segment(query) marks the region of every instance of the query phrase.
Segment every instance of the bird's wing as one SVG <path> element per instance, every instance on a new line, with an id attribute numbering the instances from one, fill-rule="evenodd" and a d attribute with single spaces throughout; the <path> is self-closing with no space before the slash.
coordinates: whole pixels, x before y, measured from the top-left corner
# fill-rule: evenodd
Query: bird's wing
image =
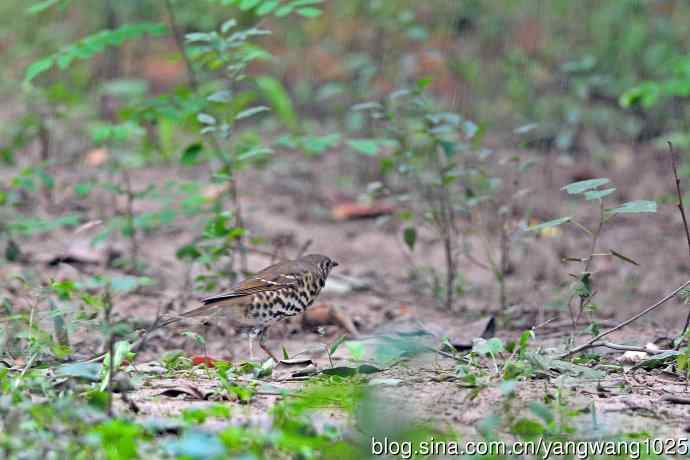
<path id="1" fill-rule="evenodd" d="M 249 296 L 262 292 L 273 291 L 296 286 L 301 275 L 300 267 L 291 262 L 283 262 L 271 266 L 244 280 L 232 289 L 223 293 L 204 298 L 201 302 L 207 305 Z"/>

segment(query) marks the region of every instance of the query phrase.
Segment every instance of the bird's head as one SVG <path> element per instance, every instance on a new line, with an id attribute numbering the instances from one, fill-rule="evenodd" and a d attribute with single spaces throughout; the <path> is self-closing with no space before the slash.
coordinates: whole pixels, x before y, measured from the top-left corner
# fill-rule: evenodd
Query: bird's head
<path id="1" fill-rule="evenodd" d="M 302 260 L 306 262 L 311 263 L 317 266 L 319 270 L 322 274 L 324 279 L 330 274 L 331 269 L 339 265 L 336 261 L 326 256 L 317 254 L 306 255 Z"/>

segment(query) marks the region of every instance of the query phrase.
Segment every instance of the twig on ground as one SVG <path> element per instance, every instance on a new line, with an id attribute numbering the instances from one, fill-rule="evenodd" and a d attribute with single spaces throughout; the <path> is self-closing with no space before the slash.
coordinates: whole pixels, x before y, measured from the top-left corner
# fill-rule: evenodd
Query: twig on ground
<path id="1" fill-rule="evenodd" d="M 690 285 L 690 280 L 688 280 L 669 294 L 654 304 L 625 321 L 603 332 L 591 339 L 583 345 L 576 347 L 561 355 L 560 358 L 563 359 L 585 350 L 598 346 L 597 342 L 604 337 L 626 326 L 659 307 L 677 295 L 677 294 Z"/>
<path id="2" fill-rule="evenodd" d="M 427 351 L 439 354 L 439 355 L 452 359 L 456 361 L 465 363 L 466 361 L 464 358 L 464 356 L 460 357 L 456 356 L 455 355 L 436 348 L 428 346 L 426 346 L 423 348 Z"/>
<path id="3" fill-rule="evenodd" d="M 660 354 L 672 351 L 674 350 L 658 349 L 653 349 L 645 347 L 625 345 L 608 342 L 603 342 L 594 346 L 599 347 L 603 347 L 613 349 L 613 350 L 624 351 L 643 352 L 652 355 Z"/>
<path id="4" fill-rule="evenodd" d="M 557 317 L 553 317 L 536 325 L 532 326 L 532 328 L 531 328 L 533 331 L 541 328 L 547 325 L 557 319 Z"/>

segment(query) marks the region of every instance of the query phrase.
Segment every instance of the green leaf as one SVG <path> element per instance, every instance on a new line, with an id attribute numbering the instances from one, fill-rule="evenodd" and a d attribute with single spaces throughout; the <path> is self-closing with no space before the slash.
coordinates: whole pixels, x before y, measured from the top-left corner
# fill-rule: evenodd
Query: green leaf
<path id="1" fill-rule="evenodd" d="M 259 76 L 255 81 L 261 95 L 270 105 L 280 120 L 287 125 L 290 130 L 297 131 L 299 127 L 299 119 L 289 94 L 283 85 L 278 79 L 268 76 Z"/>
<path id="2" fill-rule="evenodd" d="M 673 360 L 683 352 L 679 351 L 673 350 L 670 350 L 657 354 L 637 364 L 631 368 L 631 371 L 636 369 L 641 368 L 648 370 L 654 369 L 666 365 Z"/>
<path id="3" fill-rule="evenodd" d="M 168 442 L 166 446 L 168 451 L 177 458 L 196 459 L 215 459 L 228 458 L 228 454 L 226 449 L 219 437 L 214 434 L 200 431 L 187 431 L 181 438 Z"/>
<path id="4" fill-rule="evenodd" d="M 261 0 L 241 0 L 239 4 L 239 6 L 240 10 L 245 11 L 249 10 L 255 7 L 259 4 Z"/>
<path id="5" fill-rule="evenodd" d="M 26 13 L 30 15 L 34 15 L 42 12 L 48 9 L 54 5 L 60 2 L 62 0 L 43 0 L 31 6 L 26 9 Z"/>
<path id="6" fill-rule="evenodd" d="M 213 39 L 213 35 L 209 33 L 199 32 L 195 32 L 193 33 L 189 33 L 185 35 L 185 40 L 188 42 L 209 42 Z"/>
<path id="7" fill-rule="evenodd" d="M 235 120 L 238 120 L 250 117 L 256 114 L 267 111 L 270 109 L 266 106 L 255 106 L 257 107 L 252 107 L 248 109 L 244 110 L 240 112 L 235 116 Z"/>
<path id="8" fill-rule="evenodd" d="M 655 213 L 657 210 L 657 205 L 655 201 L 643 200 L 639 200 L 635 201 L 627 202 L 616 208 L 610 209 L 606 211 L 611 214 L 632 213 Z"/>
<path id="9" fill-rule="evenodd" d="M 7 242 L 4 253 L 5 259 L 11 262 L 15 262 L 19 261 L 22 257 L 22 253 L 21 249 L 17 243 L 14 240 L 10 239 Z"/>
<path id="10" fill-rule="evenodd" d="M 202 254 L 197 247 L 193 244 L 188 244 L 179 248 L 176 252 L 176 258 L 183 260 L 185 259 L 190 260 L 195 260 L 199 258 Z"/>
<path id="11" fill-rule="evenodd" d="M 432 81 L 433 80 L 431 76 L 428 76 L 421 78 L 416 81 L 416 86 L 419 91 L 422 91 L 426 89 Z"/>
<path id="12" fill-rule="evenodd" d="M 655 105 L 661 98 L 663 94 L 662 86 L 656 82 L 646 81 L 637 86 L 630 89 L 622 94 L 619 99 L 619 104 L 624 108 L 628 108 L 640 104 L 645 108 L 649 108 Z"/>
<path id="13" fill-rule="evenodd" d="M 379 102 L 371 101 L 367 101 L 369 102 L 365 102 L 357 104 L 351 107 L 350 110 L 355 111 L 363 111 L 372 110 L 376 111 L 384 109 L 383 108 L 383 107 Z"/>
<path id="14" fill-rule="evenodd" d="M 114 346 L 114 360 L 108 353 L 105 357 L 101 371 L 102 376 L 100 390 L 104 392 L 107 387 L 110 374 L 110 359 L 113 359 L 113 368 L 116 372 L 128 356 L 131 349 L 131 344 L 128 342 L 123 340 L 115 343 Z"/>
<path id="15" fill-rule="evenodd" d="M 494 356 L 498 353 L 505 351 L 505 348 L 502 340 L 495 337 L 487 340 L 482 338 L 478 338 L 474 339 L 472 351 L 481 355 L 485 355 L 489 354 Z"/>
<path id="16" fill-rule="evenodd" d="M 142 22 L 126 24 L 116 29 L 105 29 L 66 46 L 59 52 L 31 64 L 27 69 L 24 82 L 28 83 L 41 73 L 44 72 L 57 63 L 59 68 L 64 69 L 68 67 L 74 59 L 86 60 L 103 51 L 110 46 L 120 46 L 124 41 L 138 38 L 145 35 L 157 37 L 167 34 L 167 26 L 162 23 Z"/>
<path id="17" fill-rule="evenodd" d="M 273 153 L 273 149 L 263 146 L 256 146 L 237 153 L 236 158 L 238 162 L 246 161 L 252 159 L 262 158 Z"/>
<path id="18" fill-rule="evenodd" d="M 237 20 L 233 18 L 231 18 L 223 23 L 221 27 L 221 33 L 223 34 L 227 34 L 231 29 L 237 25 Z"/>
<path id="19" fill-rule="evenodd" d="M 595 380 L 604 378 L 607 374 L 603 370 L 594 369 L 584 366 L 575 364 L 565 361 L 551 358 L 540 353 L 531 351 L 527 351 L 525 355 L 527 361 L 537 368 L 545 370 L 553 370 L 565 375 L 577 378 L 583 378 Z"/>
<path id="20" fill-rule="evenodd" d="M 595 189 L 610 182 L 609 178 L 599 178 L 597 179 L 593 179 L 575 182 L 560 188 L 570 194 L 579 194 L 589 190 Z"/>
<path id="21" fill-rule="evenodd" d="M 512 428 L 512 432 L 520 438 L 528 439 L 532 439 L 544 434 L 545 430 L 544 426 L 540 423 L 536 421 L 530 419 L 524 418 L 520 418 L 513 424 Z"/>
<path id="22" fill-rule="evenodd" d="M 342 343 L 346 340 L 346 335 L 342 335 L 330 346 L 329 350 L 329 354 L 332 355 L 335 353 Z"/>
<path id="23" fill-rule="evenodd" d="M 188 166 L 195 165 L 198 161 L 199 156 L 203 150 L 202 144 L 198 143 L 193 143 L 186 148 L 182 154 L 180 161 L 183 165 Z"/>
<path id="24" fill-rule="evenodd" d="M 208 114 L 202 112 L 197 114 L 197 120 L 201 123 L 207 125 L 216 125 L 216 118 Z"/>
<path id="25" fill-rule="evenodd" d="M 305 153 L 311 155 L 318 155 L 329 149 L 333 148 L 340 142 L 340 134 L 336 133 L 320 136 L 305 136 L 300 139 L 301 146 Z"/>
<path id="26" fill-rule="evenodd" d="M 278 0 L 266 0 L 257 8 L 256 13 L 257 15 L 262 16 L 263 16 L 271 12 L 278 6 L 279 2 Z"/>
<path id="27" fill-rule="evenodd" d="M 95 382 L 100 380 L 101 363 L 89 363 L 81 362 L 79 363 L 66 364 L 55 369 L 55 375 L 58 377 L 68 377 L 79 378 Z"/>
<path id="28" fill-rule="evenodd" d="M 608 188 L 610 189 L 598 190 L 592 190 L 585 192 L 585 199 L 588 200 L 592 200 L 604 198 L 604 197 L 609 195 L 616 191 L 616 188 Z"/>
<path id="29" fill-rule="evenodd" d="M 340 366 L 336 367 L 323 369 L 321 373 L 327 375 L 332 375 L 342 377 L 349 377 L 353 376 L 357 374 L 357 369 L 353 367 L 345 366 Z"/>
<path id="30" fill-rule="evenodd" d="M 316 8 L 301 8 L 297 10 L 298 14 L 304 17 L 313 18 L 318 17 L 322 15 L 322 11 Z"/>
<path id="31" fill-rule="evenodd" d="M 346 142 L 350 147 L 358 152 L 367 156 L 375 156 L 378 152 L 381 142 L 375 139 L 351 139 Z"/>
<path id="32" fill-rule="evenodd" d="M 75 282 L 68 279 L 64 279 L 66 280 L 56 281 L 51 284 L 51 287 L 61 300 L 68 300 L 71 298 L 71 294 L 75 291 L 77 287 Z"/>
<path id="33" fill-rule="evenodd" d="M 345 343 L 345 345 L 354 360 L 358 361 L 364 359 L 365 350 L 364 346 L 362 342 L 356 341 L 349 341 Z"/>
<path id="34" fill-rule="evenodd" d="M 334 375 L 344 377 L 349 377 L 358 374 L 371 374 L 380 372 L 384 369 L 371 365 L 367 364 L 362 364 L 357 367 L 344 366 L 340 366 L 336 367 L 323 369 L 320 373 L 327 375 Z"/>
<path id="35" fill-rule="evenodd" d="M 404 241 L 411 251 L 414 250 L 417 235 L 416 230 L 414 227 L 408 227 L 404 229 L 403 235 Z"/>
<path id="36" fill-rule="evenodd" d="M 220 103 L 229 102 L 232 98 L 232 93 L 228 90 L 220 90 L 213 93 L 207 97 L 207 100 Z"/>
<path id="37" fill-rule="evenodd" d="M 25 74 L 24 82 L 27 83 L 33 80 L 35 77 L 48 70 L 54 65 L 54 60 L 51 56 L 34 62 L 27 67 Z"/>
<path id="38" fill-rule="evenodd" d="M 528 227 L 526 231 L 535 231 L 557 226 L 568 222 L 572 219 L 572 215 L 567 217 L 559 218 Z"/>
<path id="39" fill-rule="evenodd" d="M 525 330 L 521 335 L 519 341 L 518 349 L 521 356 L 523 355 L 527 348 L 528 343 L 529 339 L 533 339 L 535 338 L 535 334 L 533 330 Z"/>
<path id="40" fill-rule="evenodd" d="M 146 277 L 139 277 L 127 275 L 121 276 L 115 276 L 110 280 L 111 284 L 113 290 L 119 292 L 128 292 L 136 289 L 140 287 L 150 285 L 154 283 L 153 279 Z"/>
<path id="41" fill-rule="evenodd" d="M 291 5 L 286 5 L 282 6 L 276 10 L 275 15 L 277 17 L 283 17 L 288 15 L 293 11 L 294 7 Z"/>
<path id="42" fill-rule="evenodd" d="M 530 411 L 535 415 L 543 420 L 547 425 L 553 422 L 555 417 L 552 410 L 547 406 L 540 402 L 536 401 L 531 401 L 528 405 Z"/>

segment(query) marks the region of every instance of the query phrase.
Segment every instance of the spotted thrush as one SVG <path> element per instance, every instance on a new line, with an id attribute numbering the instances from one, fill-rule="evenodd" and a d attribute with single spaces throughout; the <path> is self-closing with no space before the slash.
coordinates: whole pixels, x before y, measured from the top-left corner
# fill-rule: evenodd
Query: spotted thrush
<path id="1" fill-rule="evenodd" d="M 313 303 L 323 287 L 330 272 L 338 263 L 326 256 L 314 254 L 297 259 L 280 262 L 266 268 L 239 283 L 229 291 L 202 299 L 202 306 L 182 314 L 158 326 L 164 326 L 183 319 L 217 312 L 222 314 L 231 313 L 234 318 L 239 318 L 243 325 L 252 327 L 252 335 L 259 337 L 259 345 L 275 362 L 280 362 L 265 344 L 265 333 L 269 326 L 282 319 L 302 313 Z M 218 311 L 222 306 L 232 310 Z"/>

